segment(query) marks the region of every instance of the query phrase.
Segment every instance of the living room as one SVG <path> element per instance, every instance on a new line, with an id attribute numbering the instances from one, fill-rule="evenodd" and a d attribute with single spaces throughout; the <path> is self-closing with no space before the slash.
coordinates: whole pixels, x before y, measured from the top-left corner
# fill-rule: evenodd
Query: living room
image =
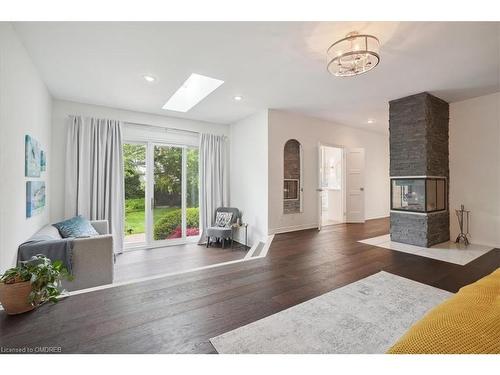
<path id="1" fill-rule="evenodd" d="M 30 118 L 16 119 L 16 130 L 37 140 L 46 151 L 47 169 L 40 174 L 45 180 L 46 205 L 40 214 L 29 218 L 5 219 L 4 229 L 15 236 L 1 236 L 5 240 L 2 265 L 4 270 L 17 259 L 18 246 L 33 235 L 32 225 L 40 229 L 40 222 L 50 225 L 71 218 L 77 211 L 69 201 L 83 199 L 68 193 L 68 174 L 77 169 L 67 165 L 74 165 L 75 161 L 69 163 L 67 132 L 69 118 L 76 115 L 104 119 L 114 119 L 123 123 L 123 143 L 127 145 L 142 145 L 142 185 L 147 185 L 148 170 L 154 171 L 150 177 L 151 183 L 139 192 L 141 206 L 131 214 L 127 212 L 129 203 L 137 201 L 136 195 L 128 200 L 127 191 L 127 180 L 123 187 L 125 191 L 125 207 L 117 214 L 125 216 L 125 227 L 115 230 L 125 233 L 114 240 L 114 253 L 121 255 L 116 258 L 113 280 L 108 277 L 99 282 L 95 275 L 89 277 L 93 283 L 86 283 L 70 289 L 79 289 L 97 286 L 103 283 L 126 281 L 156 275 L 175 273 L 213 264 L 206 259 L 197 257 L 192 261 L 186 261 L 185 248 L 181 249 L 182 253 L 176 255 L 179 265 L 169 257 L 168 264 L 157 265 L 159 251 L 136 252 L 132 254 L 128 251 L 169 247 L 169 253 L 174 254 L 174 245 L 198 240 L 199 231 L 194 231 L 191 240 L 186 227 L 184 239 L 168 239 L 168 232 L 163 238 L 156 238 L 157 222 L 163 218 L 157 213 L 148 218 L 144 214 L 156 210 L 157 202 L 147 205 L 154 195 L 155 201 L 161 192 L 154 186 L 160 185 L 156 176 L 157 160 L 152 160 L 151 164 L 156 166 L 146 168 L 146 141 L 156 148 L 160 144 L 198 147 L 198 137 L 201 132 L 222 135 L 228 140 L 229 146 L 226 151 L 230 162 L 225 167 L 229 176 L 225 190 L 232 192 L 225 204 L 236 207 L 245 214 L 242 218 L 247 226 L 235 232 L 238 244 L 243 245 L 222 257 L 219 252 L 215 258 L 224 261 L 242 260 L 258 246 L 263 247 L 268 241 L 268 236 L 276 233 L 302 229 L 309 229 L 317 226 L 316 209 L 315 179 L 311 176 L 304 176 L 303 214 L 297 215 L 280 213 L 281 205 L 268 207 L 267 200 L 280 202 L 282 182 L 273 179 L 279 176 L 281 145 L 285 143 L 293 121 L 297 121 L 297 131 L 301 132 L 303 128 L 302 121 L 312 125 L 318 121 L 318 133 L 313 135 L 307 148 L 315 148 L 317 141 L 331 137 L 332 142 L 341 142 L 346 146 L 364 146 L 368 155 L 366 168 L 367 194 L 366 219 L 388 216 L 388 203 L 374 197 L 385 195 L 387 200 L 388 178 L 386 168 L 388 157 L 387 149 L 387 141 L 384 136 L 370 129 L 359 130 L 326 121 L 322 124 L 313 117 L 306 117 L 286 111 L 266 110 L 244 117 L 249 110 L 248 104 L 233 101 L 239 116 L 245 118 L 230 125 L 225 125 L 221 115 L 216 122 L 189 120 L 115 108 L 87 103 L 97 100 L 82 97 L 75 99 L 76 91 L 82 93 L 82 86 L 71 83 L 61 91 L 76 89 L 75 93 L 61 93 L 52 99 L 35 71 L 37 67 L 32 67 L 33 78 L 26 85 L 35 93 L 34 87 L 38 86 L 40 94 L 33 105 L 46 109 L 45 119 L 39 127 L 23 129 L 24 124 L 37 124 Z M 88 24 L 83 30 L 81 25 L 58 23 L 49 24 L 17 23 L 11 33 L 12 39 L 20 44 L 19 35 L 24 35 L 23 44 L 32 44 L 31 57 L 44 50 L 39 66 L 47 65 L 55 68 L 51 75 L 58 71 L 56 78 L 69 83 L 74 80 L 65 77 L 55 62 L 67 56 L 76 45 L 81 45 L 83 55 L 89 36 L 88 32 L 95 27 Z M 133 78 L 147 94 L 150 90 L 158 90 L 159 82 L 149 82 L 139 74 Z M 66 73 L 72 77 L 91 61 L 83 61 L 79 53 L 74 55 L 80 61 L 66 62 L 74 71 Z M 121 38 L 130 25 L 117 25 L 109 24 L 108 37 L 113 33 Z M 315 168 L 316 155 L 310 155 L 309 151 L 303 156 L 307 164 L 303 167 L 306 172 Z M 19 62 L 12 62 L 12 78 L 18 74 L 20 80 L 30 78 L 27 73 L 19 69 Z M 8 225 L 15 225 L 18 220 L 28 222 L 27 232 L 11 230 Z M 8 206 L 20 204 L 20 199 L 7 202 L 6 212 L 20 212 L 19 208 Z M 189 206 L 188 202 L 181 203 L 180 193 L 169 207 L 179 209 L 183 206 Z M 25 105 L 26 98 L 21 90 L 19 101 L 6 105 L 10 108 Z M 87 40 L 66 42 L 68 50 L 62 48 L 68 35 Z M 180 176 L 174 176 L 179 182 L 170 184 L 167 188 L 181 190 Z M 140 210 L 139 225 L 134 226 L 131 217 Z M 62 40 L 56 40 L 41 36 L 45 33 L 56 35 Z M 121 92 L 137 92 L 137 87 L 124 87 Z M 51 53 L 46 53 L 51 44 L 59 47 Z M 14 149 L 11 154 L 21 151 L 18 146 L 8 142 Z M 254 157 L 255 147 L 259 149 L 260 160 Z M 78 207 L 79 212 L 89 212 L 89 207 Z M 102 273 L 111 274 L 109 263 Z M 25 162 L 24 153 L 18 153 L 19 160 Z M 17 186 L 11 189 L 20 193 L 24 190 Z M 101 36 L 103 31 L 95 33 L 96 42 Z M 32 113 L 39 123 L 44 118 Z M 113 69 L 110 63 L 102 71 Z M 178 165 L 181 170 L 180 160 L 171 160 Z M 103 44 L 102 49 L 109 51 L 109 46 Z M 287 133 L 280 129 L 287 124 Z M 268 168 L 277 171 L 268 175 Z M 303 135 L 297 134 L 296 138 L 302 140 Z M 71 176 L 75 181 L 83 177 Z M 82 77 L 82 83 L 91 81 Z M 124 152 L 124 165 L 128 161 Z M 333 133 L 336 128 L 342 135 Z M 215 118 L 213 113 L 211 118 L 203 115 L 205 119 Z M 17 78 L 13 84 L 19 87 Z M 89 59 L 98 52 L 94 50 Z M 137 30 L 131 29 L 131 35 Z M 214 113 L 212 109 L 204 111 Z M 17 183 L 24 183 L 22 178 Z M 195 253 L 200 253 L 195 246 Z M 148 263 L 149 257 L 154 262 Z"/>
<path id="2" fill-rule="evenodd" d="M 0 21 L 0 168 L 4 176 L 0 208 L 0 347 L 4 353 L 25 353 L 43 346 L 67 354 L 91 353 L 348 354 L 389 353 L 498 354 L 500 223 L 500 26 L 479 16 L 471 22 L 425 21 L 303 21 L 201 22 L 150 22 L 68 21 L 62 22 Z M 41 272 L 49 272 L 52 278 L 44 280 Z"/>

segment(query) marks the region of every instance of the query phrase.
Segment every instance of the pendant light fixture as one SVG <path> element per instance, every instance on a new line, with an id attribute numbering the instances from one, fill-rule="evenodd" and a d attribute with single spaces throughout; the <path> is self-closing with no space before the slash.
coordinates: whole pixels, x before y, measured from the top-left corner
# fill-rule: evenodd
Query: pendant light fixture
<path id="1" fill-rule="evenodd" d="M 344 38 L 336 42 L 329 47 L 327 51 L 328 64 L 327 67 L 328 71 L 335 76 L 346 77 L 354 76 L 365 73 L 377 66 L 380 60 L 379 51 L 379 41 L 375 36 L 364 34 L 360 34 L 357 32 L 351 32 Z"/>

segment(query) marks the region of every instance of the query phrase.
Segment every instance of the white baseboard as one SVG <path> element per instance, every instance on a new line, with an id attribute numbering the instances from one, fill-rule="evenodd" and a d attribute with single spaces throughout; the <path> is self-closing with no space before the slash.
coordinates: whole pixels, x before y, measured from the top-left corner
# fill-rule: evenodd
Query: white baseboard
<path id="1" fill-rule="evenodd" d="M 282 227 L 277 228 L 269 229 L 269 235 L 276 234 L 284 233 L 303 230 L 317 228 L 319 224 L 315 223 L 310 223 L 308 224 L 303 224 L 294 226 Z M 373 220 L 378 219 L 387 218 L 390 216 L 386 214 L 386 215 L 379 216 L 366 218 L 365 220 Z"/>
<path id="2" fill-rule="evenodd" d="M 311 224 L 305 224 L 293 226 L 283 227 L 271 229 L 269 231 L 269 235 L 291 232 L 296 231 L 309 229 L 318 228 L 318 224 L 317 223 L 313 223 Z"/>
<path id="3" fill-rule="evenodd" d="M 390 214 L 384 214 L 386 215 L 379 216 L 369 217 L 365 219 L 367 220 L 373 220 L 378 219 L 389 218 L 390 216 Z"/>

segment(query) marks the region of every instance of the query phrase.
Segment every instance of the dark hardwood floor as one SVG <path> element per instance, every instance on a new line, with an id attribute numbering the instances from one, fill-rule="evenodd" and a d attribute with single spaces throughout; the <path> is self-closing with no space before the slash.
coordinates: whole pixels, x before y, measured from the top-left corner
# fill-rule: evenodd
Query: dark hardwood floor
<path id="1" fill-rule="evenodd" d="M 211 353 L 215 350 L 209 342 L 210 338 L 267 316 L 382 270 L 453 292 L 500 267 L 500 250 L 496 249 L 463 266 L 362 244 L 355 241 L 388 233 L 388 219 L 380 219 L 361 224 L 351 224 L 328 227 L 321 231 L 309 230 L 276 235 L 267 257 L 230 265 L 72 296 L 54 305 L 45 305 L 36 311 L 18 316 L 9 316 L 0 311 L 0 346 L 9 347 L 59 346 L 64 353 Z"/>
<path id="2" fill-rule="evenodd" d="M 214 244 L 208 248 L 203 245 L 199 245 L 195 243 L 141 250 L 129 250 L 117 256 L 115 266 L 114 280 L 116 283 L 163 274 L 181 272 L 196 268 L 242 259 L 245 257 L 249 248 L 241 244 L 234 242 L 232 247 L 221 248 L 221 244 Z"/>

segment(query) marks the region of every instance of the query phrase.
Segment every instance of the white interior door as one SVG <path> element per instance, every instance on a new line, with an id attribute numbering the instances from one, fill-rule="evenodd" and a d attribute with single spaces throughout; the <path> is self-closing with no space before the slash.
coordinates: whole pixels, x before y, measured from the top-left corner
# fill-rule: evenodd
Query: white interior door
<path id="1" fill-rule="evenodd" d="M 346 188 L 347 192 L 346 197 L 346 221 L 349 223 L 364 223 L 365 219 L 364 188 L 365 150 L 362 148 L 355 148 L 346 150 Z"/>

